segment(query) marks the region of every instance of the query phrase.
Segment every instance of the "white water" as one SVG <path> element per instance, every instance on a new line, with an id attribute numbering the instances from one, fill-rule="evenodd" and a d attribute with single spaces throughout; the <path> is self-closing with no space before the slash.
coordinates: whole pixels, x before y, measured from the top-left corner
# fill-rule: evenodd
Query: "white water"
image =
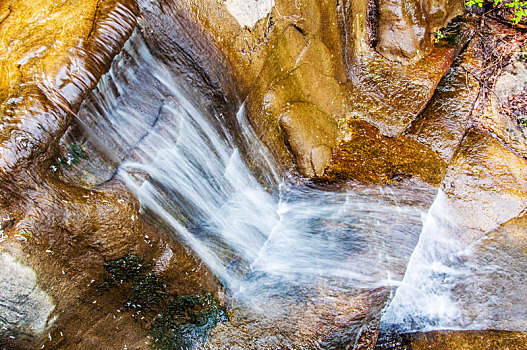
<path id="1" fill-rule="evenodd" d="M 160 226 L 192 248 L 228 288 L 234 299 L 248 301 L 256 310 L 269 309 L 273 304 L 276 318 L 285 319 L 292 303 L 325 299 L 331 303 L 337 296 L 347 301 L 356 291 L 395 286 L 399 287 L 382 320 L 382 327 L 399 331 L 443 329 L 487 329 L 526 330 L 527 299 L 523 289 L 527 277 L 524 247 L 515 242 L 481 240 L 467 247 L 454 238 L 463 233 L 448 219 L 456 213 L 449 212 L 443 192 L 439 191 L 429 211 L 425 212 L 435 195 L 434 189 L 418 184 L 382 188 L 358 187 L 332 192 L 277 173 L 273 159 L 251 129 L 242 107 L 235 118 L 242 148 L 264 173 L 258 182 L 241 155 L 238 146 L 225 125 L 225 118 L 208 105 L 203 94 L 183 89 L 184 75 L 177 75 L 152 55 L 138 35 L 134 35 L 108 73 L 83 105 L 79 117 L 109 156 L 120 163 L 117 174 L 137 196 L 143 208 Z"/>
<path id="2" fill-rule="evenodd" d="M 268 175 L 263 182 L 275 185 L 267 189 L 256 180 L 240 155 L 233 139 L 223 124 L 223 118 L 201 102 L 199 94 L 191 94 L 180 86 L 181 77 L 171 73 L 169 69 L 151 55 L 146 46 L 136 36 L 127 45 L 126 49 L 84 104 L 79 117 L 90 127 L 92 133 L 103 140 L 113 159 L 121 159 L 118 175 L 137 196 L 143 208 L 154 215 L 175 236 L 191 247 L 209 266 L 232 292 L 239 297 L 253 298 L 257 295 L 277 294 L 276 285 L 304 287 L 322 283 L 340 288 L 372 288 L 389 285 L 402 278 L 408 258 L 417 242 L 424 208 L 431 202 L 435 192 L 425 185 L 416 185 L 412 188 L 377 188 L 357 187 L 353 190 L 328 192 L 288 178 L 278 178 L 271 157 L 255 136 L 247 122 L 242 107 L 237 116 L 237 121 L 248 150 Z"/>
<path id="3" fill-rule="evenodd" d="M 455 215 L 449 207 L 444 193 L 440 190 L 426 218 L 419 242 L 410 260 L 406 274 L 382 320 L 382 328 L 399 332 L 439 330 L 448 329 L 495 329 L 521 331 L 527 331 L 527 297 L 525 286 L 527 279 L 527 263 L 525 259 L 526 245 L 508 233 L 504 234 L 490 235 L 468 245 L 456 237 L 463 237 L 463 229 L 453 224 L 450 218 Z"/>
<path id="4" fill-rule="evenodd" d="M 461 309 L 449 290 L 450 286 L 448 279 L 454 277 L 458 277 L 459 271 L 451 267 L 456 265 L 456 252 L 462 251 L 462 244 L 451 238 L 453 231 L 457 230 L 449 222 L 443 194 L 440 190 L 427 216 L 419 242 L 410 260 L 407 272 L 383 318 L 384 327 L 395 327 L 402 331 L 442 329 L 453 328 L 453 322 L 461 319 Z"/>

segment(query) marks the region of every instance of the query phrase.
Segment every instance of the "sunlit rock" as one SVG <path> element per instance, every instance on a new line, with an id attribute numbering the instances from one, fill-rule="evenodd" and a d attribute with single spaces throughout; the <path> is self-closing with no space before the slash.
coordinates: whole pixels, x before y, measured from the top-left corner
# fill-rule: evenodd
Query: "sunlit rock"
<path id="1" fill-rule="evenodd" d="M 226 0 L 225 3 L 230 13 L 234 16 L 241 26 L 245 26 L 252 27 L 262 18 L 266 17 L 270 13 L 272 8 L 274 5 L 274 0 Z"/>
<path id="2" fill-rule="evenodd" d="M 422 217 L 440 183 L 442 188 L 428 217 L 420 246 L 442 248 L 440 236 L 456 242 L 437 260 L 427 249 L 415 252 L 413 266 L 438 267 L 462 274 L 486 264 L 495 275 L 473 273 L 475 292 L 460 282 L 442 287 L 469 306 L 462 312 L 456 309 L 448 315 L 462 315 L 461 326 L 504 317 L 507 309 L 489 308 L 492 317 L 476 315 L 488 285 L 506 289 L 507 285 L 490 277 L 507 275 L 489 263 L 494 257 L 505 264 L 525 256 L 520 233 L 526 195 L 525 161 L 506 146 L 524 156 L 522 125 L 502 115 L 471 119 L 479 81 L 473 77 L 479 57 L 464 57 L 452 68 L 451 63 L 472 37 L 474 25 L 468 20 L 449 21 L 462 12 L 463 1 L 288 1 L 184 0 L 90 1 L 84 3 L 26 2 L 11 0 L 0 5 L 2 131 L 0 137 L 2 249 L 16 241 L 27 256 L 26 285 L 38 283 L 53 302 L 56 319 L 49 323 L 49 304 L 40 315 L 20 312 L 9 319 L 10 324 L 29 324 L 36 333 L 49 326 L 31 345 L 48 347 L 89 349 L 105 344 L 111 348 L 148 347 L 147 328 L 121 312 L 123 294 L 97 293 L 94 283 L 102 277 L 104 263 L 133 252 L 145 257 L 168 282 L 173 292 L 194 293 L 204 287 L 218 294 L 221 283 L 229 289 L 222 299 L 230 309 L 231 322 L 219 325 L 206 345 L 212 348 L 373 348 L 382 311 L 405 274 L 406 266 L 419 239 Z M 496 84 L 498 99 L 518 95 L 523 63 L 519 63 Z M 432 313 L 447 305 L 450 298 L 431 298 Z M 441 235 L 431 229 L 444 220 L 450 223 Z M 514 269 L 510 277 L 519 284 L 525 273 Z M 524 295 L 512 294 L 514 302 L 524 303 Z M 13 286 L 20 282 L 7 277 L 1 281 Z M 467 258 L 469 244 L 478 254 Z M 492 129 L 500 140 L 484 133 Z"/>
<path id="3" fill-rule="evenodd" d="M 512 349 L 524 349 L 527 345 L 527 334 L 520 332 L 497 330 L 462 331 L 450 330 L 443 331 L 419 332 L 403 334 L 394 338 L 389 337 L 380 339 L 376 349 L 381 350 L 400 350 L 405 349 L 418 350 L 431 349 L 429 348 L 446 350 L 453 349 L 480 350 L 484 349 L 488 350 L 501 348 Z"/>
<path id="4" fill-rule="evenodd" d="M 464 322 L 474 328 L 519 330 L 524 332 L 527 328 L 527 322 L 524 316 L 526 312 L 527 297 L 524 291 L 527 287 L 526 282 L 527 278 L 526 274 L 527 268 L 525 261 L 525 257 L 527 253 L 527 242 L 526 237 L 527 218 L 524 211 L 521 215 L 508 221 L 486 234 L 486 236 L 472 244 L 469 249 L 470 253 L 463 259 L 465 260 L 459 270 L 466 271 L 466 278 L 458 281 L 452 293 L 464 306 L 463 311 Z"/>
<path id="5" fill-rule="evenodd" d="M 462 14 L 464 5 L 463 1 L 440 1 L 436 0 L 420 1 L 410 1 L 384 0 L 379 2 L 377 9 L 379 16 L 379 20 L 376 32 L 377 50 L 386 58 L 406 64 L 412 63 L 423 57 L 430 48 L 431 42 L 430 38 L 436 30 L 445 25 L 453 18 Z"/>
<path id="6" fill-rule="evenodd" d="M 449 166 L 442 186 L 448 198 L 449 213 L 456 226 L 463 229 L 462 236 L 457 238 L 464 242 L 469 243 L 480 238 L 487 232 L 495 229 L 501 224 L 520 214 L 526 208 L 525 201 L 527 194 L 527 161 L 512 152 L 497 140 L 490 136 L 473 132 L 468 132 L 459 150 Z"/>
<path id="7" fill-rule="evenodd" d="M 0 167 L 3 174 L 10 173 L 16 168 L 28 163 L 36 156 L 43 153 L 54 139 L 59 137 L 87 92 L 96 85 L 100 77 L 107 69 L 112 59 L 119 51 L 135 24 L 135 3 L 126 1 L 110 1 L 100 4 L 96 1 L 83 2 L 82 6 L 75 2 L 62 3 L 58 6 L 55 1 L 41 1 L 27 2 L 15 0 L 2 2 L 0 8 L 7 13 L 0 28 L 2 60 L 0 79 L 0 95 L 3 129 L 0 139 Z"/>
<path id="8" fill-rule="evenodd" d="M 473 75 L 483 70 L 482 59 L 477 52 L 477 48 L 481 43 L 481 39 L 475 38 L 459 58 L 459 64 L 453 66 L 440 82 L 430 102 L 423 111 L 412 123 L 405 132 L 406 137 L 413 139 L 435 151 L 447 162 L 451 160 L 470 125 L 470 119 L 474 112 L 475 105 L 480 94 L 481 85 Z"/>

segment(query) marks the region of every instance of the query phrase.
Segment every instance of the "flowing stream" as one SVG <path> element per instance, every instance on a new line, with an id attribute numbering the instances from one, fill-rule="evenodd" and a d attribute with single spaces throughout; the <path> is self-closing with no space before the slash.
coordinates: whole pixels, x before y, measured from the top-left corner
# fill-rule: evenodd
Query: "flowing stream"
<path id="1" fill-rule="evenodd" d="M 451 214 L 445 194 L 440 190 L 426 218 L 419 242 L 410 260 L 406 274 L 383 318 L 383 327 L 387 329 L 393 328 L 399 332 L 422 331 L 448 329 L 469 329 L 473 330 L 490 329 L 521 331 L 527 331 L 527 300 L 524 287 L 527 276 L 527 264 L 524 259 L 526 246 L 521 240 L 516 240 L 513 233 L 491 233 L 469 245 L 464 244 L 458 237 L 462 237 L 462 230 L 451 221 Z M 520 224 L 519 231 L 524 232 Z"/>
<path id="2" fill-rule="evenodd" d="M 455 262 L 452 254 L 459 251 L 456 243 L 441 239 L 441 228 L 449 229 L 447 220 L 441 216 L 441 191 L 427 216 L 426 212 L 434 200 L 437 190 L 418 183 L 387 187 L 353 186 L 342 190 L 330 191 L 292 176 L 278 174 L 276 164 L 247 123 L 243 105 L 234 118 L 241 137 L 232 137 L 233 128 L 227 128 L 226 117 L 214 111 L 203 94 L 185 87 L 185 77 L 166 66 L 149 51 L 140 34 L 135 33 L 97 87 L 84 103 L 78 116 L 93 138 L 99 140 L 108 156 L 120 163 L 117 174 L 137 196 L 143 209 L 175 237 L 189 246 L 211 269 L 226 287 L 232 299 L 282 321 L 290 316 L 295 305 L 333 302 L 339 298 L 344 300 L 358 291 L 388 290 L 387 297 L 379 301 L 375 312 L 380 313 L 393 286 L 403 285 L 383 320 L 385 326 L 404 325 L 403 330 L 426 329 L 437 327 L 462 327 L 460 307 L 450 292 L 452 286 L 438 281 L 463 273 L 453 268 L 462 264 L 460 255 Z M 247 165 L 246 157 L 257 164 L 263 176 L 256 177 Z M 410 271 L 403 280 L 407 264 L 419 240 L 419 247 L 412 257 Z M 434 263 L 446 257 L 451 265 Z M 436 285 L 444 286 L 449 292 L 441 293 Z M 418 241 L 425 217 L 424 233 Z"/>

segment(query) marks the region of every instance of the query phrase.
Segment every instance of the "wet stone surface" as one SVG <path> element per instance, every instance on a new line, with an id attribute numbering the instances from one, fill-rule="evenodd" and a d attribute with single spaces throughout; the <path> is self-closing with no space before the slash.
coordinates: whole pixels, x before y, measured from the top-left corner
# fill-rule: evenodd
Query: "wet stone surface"
<path id="1" fill-rule="evenodd" d="M 425 333 L 410 333 L 390 338 L 390 336 L 381 335 L 378 344 L 374 349 L 381 350 L 413 350 L 430 349 L 447 350 L 454 349 L 479 350 L 504 349 L 517 350 L 524 349 L 527 345 L 527 336 L 525 333 L 494 330 L 483 330 L 479 331 L 437 331 Z"/>
<path id="2" fill-rule="evenodd" d="M 0 345 L 6 348 L 41 348 L 88 349 L 100 347 L 145 349 L 154 346 L 134 310 L 121 308 L 131 298 L 124 289 L 111 288 L 102 296 L 95 286 L 110 262 L 134 253 L 153 269 L 136 283 L 146 285 L 156 298 L 165 292 L 199 296 L 204 286 L 228 306 L 230 321 L 219 324 L 203 346 L 210 349 L 285 348 L 374 348 L 382 310 L 391 297 L 391 279 L 401 280 L 421 228 L 421 216 L 432 201 L 434 186 L 441 184 L 457 240 L 474 254 L 459 259 L 474 281 L 455 284 L 452 290 L 465 305 L 463 323 L 522 329 L 524 308 L 485 305 L 488 289 L 506 291 L 515 304 L 524 305 L 523 280 L 526 177 L 524 124 L 510 115 L 519 104 L 504 105 L 502 100 L 522 96 L 524 63 L 519 55 L 495 83 L 495 97 L 478 100 L 477 71 L 494 65 L 477 66 L 483 58 L 471 53 L 485 43 L 478 36 L 451 70 L 452 61 L 472 35 L 473 23 L 453 22 L 439 33 L 450 33 L 445 40 L 433 41 L 434 32 L 460 13 L 463 1 L 434 1 L 423 7 L 416 1 L 365 1 L 269 1 L 105 1 L 71 2 L 10 0 L 0 3 L 0 99 L 2 115 L 0 135 L 1 204 L 0 275 L 0 297 L 8 309 L 0 321 L 8 330 L 0 335 Z M 222 139 L 208 156 L 220 162 L 229 179 L 199 183 L 212 190 L 195 203 L 186 198 L 169 210 L 173 217 L 194 227 L 189 231 L 218 249 L 219 261 L 229 263 L 218 275 L 226 285 L 230 275 L 245 281 L 253 295 L 262 295 L 259 313 L 252 299 L 233 294 L 223 299 L 219 281 L 205 265 L 201 247 L 190 244 L 196 252 L 166 234 L 174 231 L 145 194 L 161 193 L 157 200 L 170 203 L 181 199 L 181 186 L 168 187 L 166 181 L 176 174 L 151 173 L 143 161 L 169 162 L 151 156 L 156 149 L 186 137 L 199 126 L 210 143 L 214 141 L 204 122 L 185 124 L 172 115 L 193 110 L 177 99 L 166 98 L 176 90 L 170 83 L 170 73 L 186 84 L 193 100 L 205 107 L 205 120 L 214 119 Z M 392 187 L 357 187 L 369 189 L 367 204 L 357 192 L 333 193 L 335 202 L 304 203 L 300 188 L 280 188 L 283 201 L 270 202 L 271 188 L 244 188 L 249 170 L 236 168 L 245 160 L 230 148 L 222 149 L 230 133 L 229 145 L 242 145 L 245 135 L 236 112 L 244 100 L 250 123 L 278 161 L 275 167 L 282 176 L 290 169 L 332 189 L 352 182 L 400 186 L 415 195 L 409 199 Z M 521 348 L 525 335 L 490 331 L 402 336 L 406 348 L 499 347 Z M 261 226 L 280 227 L 245 250 L 232 249 L 240 237 L 256 231 L 239 229 L 233 237 L 212 238 L 218 226 L 225 235 L 232 222 L 221 221 L 241 208 L 263 209 L 243 218 L 253 224 L 266 213 L 270 220 Z M 152 52 L 150 62 L 162 62 L 167 68 L 162 73 L 137 61 L 140 48 L 131 41 L 121 50 L 134 30 Z M 120 123 L 104 130 L 97 115 L 126 109 L 137 112 L 132 119 L 121 114 L 122 121 L 140 127 L 122 128 Z M 171 325 L 185 302 L 197 308 L 218 302 L 206 297 L 177 299 L 165 323 Z M 141 205 L 116 175 L 121 162 L 127 161 L 130 178 Z M 111 74 L 121 75 L 124 81 L 156 84 L 155 89 L 139 84 L 128 96 Z M 232 188 L 243 189 L 232 201 L 217 200 L 211 192 L 228 193 Z M 209 163 L 200 165 L 192 184 L 214 178 L 204 170 Z M 326 248 L 338 257 L 343 269 L 335 270 L 335 260 L 327 260 Z M 256 17 L 241 16 L 245 6 L 254 6 Z M 207 147 L 181 150 L 195 157 Z M 509 266 L 509 270 L 490 270 L 491 262 Z M 324 206 L 341 208 L 329 219 Z M 180 170 L 196 158 L 179 158 Z M 300 230 L 287 230 L 303 220 L 309 223 Z M 508 41 L 518 36 L 498 27 Z M 120 51 L 110 74 L 100 80 Z M 286 208 L 295 208 L 308 216 L 297 216 Z M 143 288 L 128 286 L 143 296 Z M 241 207 L 247 197 L 252 205 Z M 487 314 L 477 314 L 484 305 Z"/>

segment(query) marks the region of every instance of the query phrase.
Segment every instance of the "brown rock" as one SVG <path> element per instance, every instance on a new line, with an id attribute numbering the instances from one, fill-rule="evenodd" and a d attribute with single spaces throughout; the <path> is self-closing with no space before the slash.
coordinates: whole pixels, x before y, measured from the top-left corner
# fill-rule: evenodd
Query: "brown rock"
<path id="1" fill-rule="evenodd" d="M 119 348 L 125 345 L 141 344 L 140 348 L 145 348 L 146 332 L 127 312 L 120 313 L 125 295 L 109 293 L 100 295 L 96 287 L 102 283 L 104 261 L 120 258 L 129 253 L 133 253 L 150 261 L 158 260 L 157 271 L 172 287 L 172 291 L 182 294 L 199 293 L 203 288 L 213 291 L 217 290 L 214 278 L 186 249 L 156 231 L 139 217 L 139 206 L 135 199 L 117 183 L 109 184 L 103 189 L 87 190 L 66 186 L 50 179 L 30 195 L 32 201 L 23 217 L 13 216 L 14 224 L 6 233 L 0 249 L 16 257 L 21 263 L 34 269 L 41 289 L 48 293 L 55 308 L 43 327 L 33 330 L 34 338 L 29 342 L 36 347 L 41 345 L 71 349 L 81 349 L 96 343 L 104 343 L 110 348 Z M 8 325 L 8 333 L 23 330 L 15 325 Z"/>
<path id="2" fill-rule="evenodd" d="M 3 117 L 2 121 L 5 126 L 0 134 L 0 167 L 4 181 L 8 180 L 8 173 L 21 166 L 46 150 L 50 143 L 62 134 L 74 112 L 88 91 L 95 86 L 102 74 L 108 69 L 112 59 L 119 51 L 135 25 L 135 3 L 125 1 L 91 2 L 69 2 L 58 5 L 53 1 L 44 0 L 33 2 L 13 0 L 0 3 L 1 11 L 7 13 L 0 28 L 1 48 L 0 100 Z"/>
<path id="3" fill-rule="evenodd" d="M 436 153 L 412 140 L 404 138 L 391 138 L 384 136 L 375 128 L 364 122 L 350 122 L 346 133 L 334 153 L 331 165 L 327 170 L 327 178 L 332 180 L 353 179 L 363 182 L 380 184 L 406 180 L 415 176 L 419 177 L 427 183 L 438 185 L 441 181 L 447 164 Z"/>
<path id="4" fill-rule="evenodd" d="M 524 316 L 527 311 L 527 297 L 525 293 L 526 286 L 527 270 L 525 259 L 527 252 L 527 217 L 524 211 L 521 215 L 508 221 L 492 231 L 487 233 L 484 238 L 477 241 L 470 246 L 471 254 L 466 255 L 463 265 L 469 273 L 466 278 L 460 279 L 453 292 L 455 298 L 463 304 L 463 320 L 469 324 L 483 325 L 487 328 L 495 328 L 515 330 L 525 329 L 527 323 Z"/>
<path id="5" fill-rule="evenodd" d="M 331 158 L 337 131 L 337 127 L 335 122 L 325 114 L 313 105 L 302 103 L 297 103 L 285 108 L 280 117 L 280 125 L 284 130 L 289 144 L 298 162 L 298 165 L 302 173 L 311 176 L 321 176 L 325 169 Z"/>
<path id="6" fill-rule="evenodd" d="M 447 163 L 451 160 L 465 133 L 470 124 L 469 122 L 473 112 L 476 101 L 480 94 L 480 84 L 472 74 L 481 70 L 481 61 L 476 56 L 479 39 L 474 39 L 459 59 L 459 63 L 452 67 L 439 84 L 430 102 L 422 113 L 416 118 L 405 132 L 406 136 L 417 141 L 438 153 Z"/>
<path id="7" fill-rule="evenodd" d="M 461 1 L 454 1 L 434 0 L 425 2 L 415 1 L 381 0 L 379 3 L 377 10 L 379 14 L 379 20 L 377 28 L 376 37 L 378 43 L 376 48 L 378 52 L 388 59 L 406 64 L 414 62 L 421 58 L 430 48 L 432 34 L 439 28 L 446 25 L 451 19 L 463 13 L 465 4 Z"/>
<path id="8" fill-rule="evenodd" d="M 468 350 L 480 350 L 503 349 L 518 350 L 527 348 L 527 335 L 523 333 L 495 330 L 482 330 L 478 331 L 436 331 L 424 333 L 412 333 L 404 334 L 396 341 L 387 341 L 374 348 L 380 350 L 396 349 L 405 350 L 417 350 L 426 349 L 449 350 L 459 349 Z"/>
<path id="9" fill-rule="evenodd" d="M 100 295 L 96 288 L 104 273 L 103 262 L 132 253 L 144 257 L 146 261 L 163 261 L 155 267 L 174 292 L 183 294 L 198 293 L 204 288 L 214 291 L 218 289 L 215 279 L 188 250 L 154 229 L 139 217 L 139 205 L 127 190 L 115 181 L 94 188 L 112 177 L 107 174 L 95 179 L 61 178 L 49 170 L 57 150 L 56 146 L 86 95 L 97 83 L 134 28 L 136 21 L 135 3 L 114 1 L 72 2 L 58 4 L 49 1 L 23 2 L 13 0 L 0 4 L 1 21 L 0 32 L 2 49 L 0 84 L 0 99 L 4 128 L 0 135 L 1 149 L 1 204 L 2 233 L 0 248 L 3 257 L 14 257 L 18 262 L 9 264 L 27 277 L 19 281 L 20 290 L 31 286 L 34 296 L 23 299 L 5 289 L 0 292 L 3 304 L 16 310 L 0 334 L 2 347 L 28 349 L 45 347 L 69 349 L 84 349 L 103 345 L 110 350 L 127 346 L 138 348 L 148 348 L 146 330 L 127 313 L 118 313 L 126 296 L 112 293 Z M 98 159 L 96 149 L 90 149 L 90 162 L 107 165 L 108 160 Z"/>
<path id="10" fill-rule="evenodd" d="M 264 314 L 251 312 L 249 308 L 245 308 L 241 305 L 235 305 L 230 314 L 230 322 L 218 325 L 211 336 L 205 348 L 217 350 L 222 349 L 270 349 L 279 348 L 291 350 L 326 348 L 333 348 L 373 349 L 381 310 L 390 291 L 384 288 L 365 290 L 341 291 L 328 289 L 320 285 L 320 290 L 313 296 L 312 300 L 294 303 L 285 296 L 273 299 L 274 303 L 268 303 Z"/>
<path id="11" fill-rule="evenodd" d="M 526 208 L 525 201 L 527 194 L 527 162 L 506 148 L 502 143 L 490 136 L 470 131 L 466 136 L 460 148 L 448 167 L 446 175 L 442 186 L 448 198 L 448 205 L 453 223 L 461 229 L 463 236 L 458 238 L 463 242 L 469 243 L 481 237 L 487 232 L 496 228 L 501 224 L 516 216 Z"/>

